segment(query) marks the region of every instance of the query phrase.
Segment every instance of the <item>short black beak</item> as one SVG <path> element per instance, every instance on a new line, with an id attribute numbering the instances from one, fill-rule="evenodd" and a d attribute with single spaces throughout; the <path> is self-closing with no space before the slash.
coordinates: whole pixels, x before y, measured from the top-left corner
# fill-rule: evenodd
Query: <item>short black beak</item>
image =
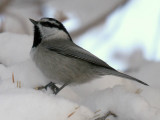
<path id="1" fill-rule="evenodd" d="M 29 20 L 35 25 L 37 25 L 38 22 L 30 18 Z"/>

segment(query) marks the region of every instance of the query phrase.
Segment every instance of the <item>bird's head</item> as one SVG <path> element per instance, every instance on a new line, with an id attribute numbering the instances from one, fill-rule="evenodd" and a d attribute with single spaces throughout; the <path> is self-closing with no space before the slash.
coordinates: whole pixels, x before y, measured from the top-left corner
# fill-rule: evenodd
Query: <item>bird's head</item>
<path id="1" fill-rule="evenodd" d="M 34 40 L 33 47 L 37 46 L 41 41 L 46 40 L 55 40 L 62 39 L 71 40 L 71 38 L 68 32 L 62 23 L 55 19 L 51 18 L 41 18 L 40 20 L 36 21 L 32 19 L 29 20 L 34 24 Z"/>

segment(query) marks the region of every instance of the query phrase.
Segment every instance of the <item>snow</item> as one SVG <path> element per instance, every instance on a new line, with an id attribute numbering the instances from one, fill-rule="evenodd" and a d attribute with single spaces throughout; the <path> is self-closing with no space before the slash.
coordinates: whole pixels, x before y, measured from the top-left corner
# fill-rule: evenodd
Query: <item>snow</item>
<path id="1" fill-rule="evenodd" d="M 2 64 L 7 66 L 12 65 L 14 65 L 12 64 L 18 63 L 25 60 L 25 59 L 29 58 L 29 52 L 31 48 L 32 44 L 32 38 L 33 38 L 32 36 L 24 35 L 12 34 L 6 33 L 2 33 L 0 37 L 0 41 L 1 45 L 0 50 L 0 63 L 4 63 Z M 21 37 L 16 37 L 19 36 Z"/>
<path id="2" fill-rule="evenodd" d="M 57 96 L 53 95 L 51 89 L 43 90 L 38 90 L 34 89 L 35 87 L 47 84 L 49 80 L 43 76 L 39 70 L 36 67 L 29 55 L 32 44 L 33 36 L 22 35 L 10 33 L 2 33 L 0 36 L 0 107 L 0 118 L 4 120 L 26 120 L 30 119 L 39 120 L 51 120 L 55 119 L 62 120 L 92 120 L 99 119 L 106 115 L 110 111 L 117 115 L 117 117 L 112 116 L 108 116 L 107 119 L 112 120 L 160 120 L 160 103 L 159 74 L 160 63 L 148 63 L 140 68 L 137 73 L 129 73 L 138 78 L 142 78 L 143 81 L 149 83 L 151 86 L 145 86 L 138 83 L 129 81 L 129 80 L 112 76 L 105 76 L 101 78 L 95 80 L 88 83 L 76 86 L 68 86 L 61 91 Z"/>
<path id="3" fill-rule="evenodd" d="M 0 115 L 1 119 L 6 120 L 57 120 L 55 119 L 62 120 L 68 119 L 73 120 L 85 120 L 91 118 L 93 115 L 93 113 L 88 109 L 85 107 L 77 105 L 79 104 L 74 103 L 62 98 L 52 95 L 48 95 L 41 92 L 38 92 L 34 90 L 29 89 L 25 89 L 21 88 L 22 89 L 14 88 L 16 89 L 12 89 L 2 90 L 0 93 L 0 105 L 1 103 L 0 111 Z M 73 115 L 70 114 L 73 113 Z"/>
<path id="4" fill-rule="evenodd" d="M 85 101 L 87 107 L 88 105 L 90 109 L 91 108 L 95 110 L 100 110 L 99 114 L 104 114 L 108 112 L 108 111 L 112 111 L 114 113 L 118 114 L 118 120 L 137 120 L 135 119 L 142 120 L 149 120 L 153 119 L 154 120 L 158 120 L 159 117 L 160 119 L 160 113 L 159 109 L 149 104 L 149 101 L 145 100 L 146 99 L 142 96 L 138 94 L 127 91 L 123 86 L 117 86 L 117 87 L 105 89 L 105 90 L 94 93 L 93 95 L 88 98 L 87 99 L 88 102 Z M 93 102 L 90 102 L 91 101 Z"/>

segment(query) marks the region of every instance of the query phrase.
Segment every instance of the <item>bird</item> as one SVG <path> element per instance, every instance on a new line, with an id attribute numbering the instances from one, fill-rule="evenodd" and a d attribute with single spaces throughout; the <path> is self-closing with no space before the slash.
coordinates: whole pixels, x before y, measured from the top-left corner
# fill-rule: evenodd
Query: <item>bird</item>
<path id="1" fill-rule="evenodd" d="M 88 51 L 79 46 L 74 43 L 69 33 L 63 24 L 59 21 L 54 18 L 52 18 L 44 17 L 39 20 L 34 20 L 30 18 L 30 20 L 33 24 L 34 28 L 34 38 L 32 47 L 30 52 L 32 60 L 33 60 L 36 65 L 40 70 L 51 82 L 43 87 L 43 88 L 47 89 L 49 86 L 53 91 L 55 95 L 61 91 L 65 86 L 70 85 L 77 85 L 88 82 L 105 75 L 111 75 L 119 77 L 126 78 L 130 80 L 136 81 L 144 85 L 148 86 L 148 84 L 138 79 L 118 71 L 112 67 L 110 66 L 105 62 L 94 55 Z M 61 87 L 57 87 L 56 83 L 57 84 L 62 85 Z"/>

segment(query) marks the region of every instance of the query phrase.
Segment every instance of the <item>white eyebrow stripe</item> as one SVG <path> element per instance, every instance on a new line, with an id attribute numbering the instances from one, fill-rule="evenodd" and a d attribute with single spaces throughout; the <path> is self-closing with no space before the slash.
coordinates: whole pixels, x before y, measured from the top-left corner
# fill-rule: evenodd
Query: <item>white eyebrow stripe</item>
<path id="1" fill-rule="evenodd" d="M 52 24 L 56 24 L 54 25 L 61 26 L 55 21 L 51 21 L 47 19 L 42 19 L 41 22 L 50 22 Z"/>
<path id="2" fill-rule="evenodd" d="M 58 23 L 54 21 L 50 21 L 50 22 L 59 26 L 59 24 Z"/>

